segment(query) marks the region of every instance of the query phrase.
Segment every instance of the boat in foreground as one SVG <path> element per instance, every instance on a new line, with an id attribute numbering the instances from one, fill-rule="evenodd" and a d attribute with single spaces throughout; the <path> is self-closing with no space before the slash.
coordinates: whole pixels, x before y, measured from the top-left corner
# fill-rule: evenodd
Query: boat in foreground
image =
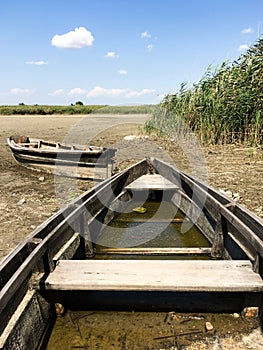
<path id="1" fill-rule="evenodd" d="M 142 160 L 127 169 L 100 183 L 74 200 L 38 227 L 5 258 L 0 263 L 0 281 L 1 285 L 0 298 L 0 349 L 36 349 L 47 335 L 48 324 L 56 317 L 56 310 L 71 309 L 89 309 L 104 308 L 117 309 L 131 307 L 135 309 L 143 309 L 147 303 L 151 310 L 161 308 L 167 310 L 179 309 L 205 312 L 210 306 L 214 311 L 226 310 L 228 300 L 230 309 L 240 310 L 247 306 L 262 306 L 263 284 L 262 278 L 263 264 L 263 221 L 245 208 L 189 175 L 158 159 L 152 158 Z M 172 232 L 177 232 L 182 241 L 191 234 L 193 227 L 203 235 L 207 243 L 203 246 L 183 245 L 164 246 L 152 244 L 168 225 L 177 225 Z M 122 221 L 125 229 L 118 232 L 116 227 L 107 231 L 114 220 Z M 146 211 L 148 201 L 160 203 L 152 214 Z M 137 221 L 132 230 L 124 225 L 131 215 Z M 166 210 L 167 202 L 175 211 Z M 148 219 L 143 219 L 146 212 Z"/>
<path id="2" fill-rule="evenodd" d="M 114 160 L 116 149 L 110 148 L 61 143 L 57 142 L 49 141 L 21 136 L 12 136 L 7 139 L 7 143 L 16 161 L 21 165 L 29 169 L 51 173 L 59 175 L 84 179 L 93 179 L 104 180 L 112 175 Z"/>

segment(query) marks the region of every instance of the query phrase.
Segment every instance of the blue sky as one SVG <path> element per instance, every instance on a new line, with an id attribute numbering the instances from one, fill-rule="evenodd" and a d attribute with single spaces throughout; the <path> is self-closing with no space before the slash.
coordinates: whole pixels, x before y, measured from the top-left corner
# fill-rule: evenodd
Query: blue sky
<path id="1" fill-rule="evenodd" d="M 254 43 L 263 32 L 263 0 L 201 0 L 197 1 L 183 0 L 150 0 L 16 0 L 0 0 L 0 9 L 1 50 L 0 59 L 0 104 L 61 104 L 66 105 L 80 100 L 85 104 L 106 104 L 115 105 L 141 103 L 158 103 L 165 94 L 177 91 L 184 80 L 190 84 L 198 81 L 211 63 L 215 67 L 227 58 L 231 61 L 237 59 L 246 48 Z"/>

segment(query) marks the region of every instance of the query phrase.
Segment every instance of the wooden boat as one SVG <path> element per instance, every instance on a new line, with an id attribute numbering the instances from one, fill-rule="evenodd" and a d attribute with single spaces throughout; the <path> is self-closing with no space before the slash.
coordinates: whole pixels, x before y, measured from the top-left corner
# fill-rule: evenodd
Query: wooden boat
<path id="1" fill-rule="evenodd" d="M 12 136 L 7 139 L 8 145 L 16 161 L 21 165 L 33 170 L 42 171 L 55 174 L 60 175 L 85 179 L 95 179 L 102 180 L 112 175 L 113 166 L 116 150 L 111 148 L 99 147 L 94 146 L 74 145 L 42 140 L 23 136 Z"/>
<path id="2" fill-rule="evenodd" d="M 214 311 L 226 311 L 228 302 L 229 309 L 239 310 L 247 306 L 262 306 L 263 287 L 262 275 L 263 267 L 263 221 L 248 210 L 210 187 L 174 167 L 154 158 L 142 160 L 129 168 L 100 183 L 74 200 L 38 227 L 0 263 L 0 349 L 37 349 L 40 343 L 45 341 L 49 322 L 56 317 L 56 308 L 61 310 L 61 305 L 68 309 L 125 308 L 130 303 L 133 309 L 144 308 L 145 304 L 150 303 L 150 308 L 157 304 L 157 309 L 179 310 L 206 311 L 211 303 Z M 149 199 L 169 203 L 184 214 L 170 218 L 178 228 L 182 237 L 190 233 L 182 227 L 194 223 L 210 244 L 205 247 L 182 246 L 178 247 L 153 247 L 147 242 L 141 247 L 136 240 L 143 237 L 140 223 L 134 229 L 135 238 L 133 245 L 119 244 L 112 246 L 97 246 L 113 219 L 124 215 L 135 215 L 126 208 L 141 201 L 141 206 L 146 206 Z M 125 259 L 96 259 L 100 253 L 124 255 Z M 153 222 L 157 228 L 158 217 L 148 217 L 147 222 Z M 130 254 L 137 255 L 138 259 L 128 260 Z M 151 260 L 137 260 L 141 258 L 150 256 Z M 175 222 L 181 217 L 184 223 Z"/>

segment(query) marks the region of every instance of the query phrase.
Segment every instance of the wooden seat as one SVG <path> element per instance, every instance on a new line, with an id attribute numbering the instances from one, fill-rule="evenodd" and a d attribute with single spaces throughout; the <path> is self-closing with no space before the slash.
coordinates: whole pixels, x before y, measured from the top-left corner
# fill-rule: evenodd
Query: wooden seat
<path id="1" fill-rule="evenodd" d="M 220 260 L 199 260 L 197 261 L 185 260 L 97 260 L 60 260 L 58 264 L 53 272 L 49 274 L 45 282 L 45 290 L 81 290 L 112 291 L 163 291 L 188 292 L 263 292 L 263 283 L 261 277 L 253 271 L 250 261 Z"/>
<path id="2" fill-rule="evenodd" d="M 148 189 L 157 190 L 177 190 L 180 188 L 162 176 L 158 174 L 151 175 L 147 174 L 140 177 L 131 183 L 127 186 L 126 185 L 126 189 L 131 190 L 150 190 Z"/>

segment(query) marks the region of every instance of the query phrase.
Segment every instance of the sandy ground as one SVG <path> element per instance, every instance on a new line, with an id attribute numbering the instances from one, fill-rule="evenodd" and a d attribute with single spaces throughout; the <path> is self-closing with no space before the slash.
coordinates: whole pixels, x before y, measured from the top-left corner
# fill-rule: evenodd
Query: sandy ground
<path id="1" fill-rule="evenodd" d="M 51 175 L 30 171 L 16 164 L 6 144 L 6 138 L 11 135 L 23 135 L 57 141 L 65 140 L 70 142 L 117 147 L 117 154 L 116 158 L 119 169 L 123 168 L 136 160 L 149 156 L 155 156 L 172 162 L 181 169 L 196 174 L 211 185 L 218 189 L 228 190 L 239 198 L 239 202 L 247 207 L 259 216 L 263 217 L 263 200 L 262 196 L 263 180 L 263 153 L 261 148 L 250 147 L 237 145 L 201 147 L 190 142 L 176 142 L 176 137 L 171 136 L 161 139 L 156 135 L 144 135 L 140 128 L 149 116 L 143 115 L 88 115 L 87 117 L 79 116 L 0 116 L 0 151 L 1 155 L 0 190 L 0 206 L 1 216 L 0 239 L 0 259 L 10 252 L 19 242 L 37 226 L 59 209 L 63 204 L 93 185 L 92 181 L 81 181 L 71 180 L 67 184 L 68 188 L 61 187 L 60 180 Z M 195 349 L 263 349 L 263 344 L 252 340 L 248 345 L 243 342 L 227 345 L 206 345 L 204 342 Z M 126 135 L 138 135 L 134 140 L 123 140 Z M 259 342 L 263 340 L 258 332 L 256 338 Z"/>
<path id="2" fill-rule="evenodd" d="M 59 206 L 87 188 L 92 186 L 93 182 L 69 180 L 67 184 L 70 188 L 60 190 L 59 178 L 55 178 L 51 175 L 43 174 L 25 169 L 15 162 L 6 144 L 6 137 L 17 134 L 57 141 L 63 141 L 117 147 L 117 163 L 120 169 L 139 159 L 149 156 L 154 156 L 171 161 L 181 169 L 198 174 L 211 185 L 219 189 L 228 190 L 239 195 L 239 201 L 258 215 L 263 217 L 263 199 L 262 195 L 263 181 L 263 153 L 261 148 L 244 147 L 239 145 L 200 147 L 193 146 L 193 150 L 179 146 L 170 137 L 163 140 L 154 135 L 148 139 L 143 137 L 140 128 L 148 117 L 144 115 L 89 115 L 85 118 L 78 116 L 44 116 L 0 116 L 0 151 L 1 157 L 0 186 L 0 207 L 1 213 L 0 242 L 0 259 L 4 256 L 30 232 L 52 214 L 58 210 Z M 123 140 L 124 136 L 131 135 L 138 135 L 137 139 L 130 141 Z"/>
<path id="3" fill-rule="evenodd" d="M 97 138 L 100 143 L 107 145 L 116 143 L 116 134 L 120 140 L 126 135 L 137 131 L 139 125 L 145 121 L 148 116 L 119 116 L 116 118 L 109 115 L 104 116 L 97 115 L 88 117 L 70 116 L 45 117 L 33 116 L 0 116 L 0 147 L 1 161 L 0 165 L 1 169 L 0 174 L 0 205 L 1 215 L 0 240 L 0 259 L 13 249 L 19 242 L 37 226 L 59 209 L 60 203 L 60 195 L 63 196 L 63 192 L 56 196 L 57 187 L 60 180 L 55 178 L 51 175 L 31 171 L 17 164 L 14 160 L 6 143 L 7 136 L 15 135 L 24 135 L 47 140 L 64 141 L 87 144 L 93 144 L 92 139 Z M 63 188 L 67 196 L 66 201 L 93 185 L 93 182 L 82 182 L 76 183 L 69 180 L 68 186 L 72 186 L 72 190 Z M 99 136 L 102 132 L 108 135 L 107 139 Z"/>

